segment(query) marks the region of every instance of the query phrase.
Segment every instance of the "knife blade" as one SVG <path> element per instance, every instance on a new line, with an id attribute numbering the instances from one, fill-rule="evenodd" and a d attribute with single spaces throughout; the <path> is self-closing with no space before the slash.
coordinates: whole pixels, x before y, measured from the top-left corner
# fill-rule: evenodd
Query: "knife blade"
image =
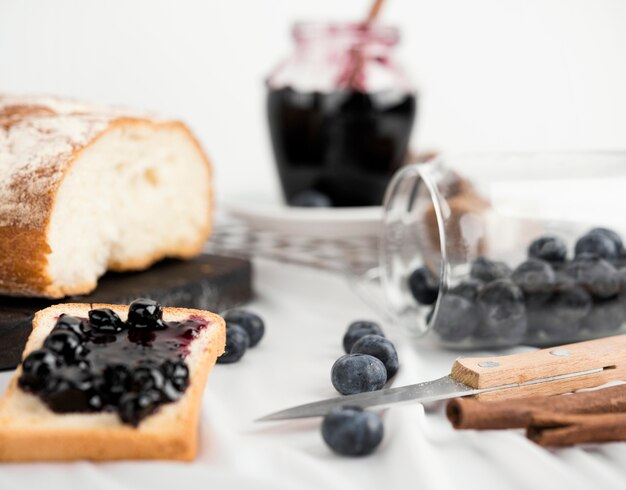
<path id="1" fill-rule="evenodd" d="M 438 379 L 410 385 L 351 395 L 335 397 L 286 409 L 261 417 L 256 421 L 271 421 L 322 416 L 337 406 L 358 406 L 364 408 L 382 408 L 412 402 L 428 402 L 464 396 L 473 396 L 483 399 L 499 399 L 541 394 L 552 395 L 598 386 L 610 380 L 626 379 L 626 335 L 611 337 L 519 354 L 486 358 L 462 358 L 455 361 L 450 374 Z"/>
<path id="2" fill-rule="evenodd" d="M 338 406 L 358 406 L 362 408 L 384 408 L 394 405 L 419 402 L 423 403 L 465 396 L 472 396 L 496 390 L 516 388 L 521 386 L 570 378 L 600 372 L 604 368 L 598 368 L 585 371 L 560 375 L 522 383 L 512 384 L 480 389 L 473 388 L 456 380 L 449 375 L 434 380 L 411 385 L 331 398 L 297 406 L 261 417 L 255 421 L 274 421 L 301 418 L 306 418 L 326 415 L 329 411 Z"/>

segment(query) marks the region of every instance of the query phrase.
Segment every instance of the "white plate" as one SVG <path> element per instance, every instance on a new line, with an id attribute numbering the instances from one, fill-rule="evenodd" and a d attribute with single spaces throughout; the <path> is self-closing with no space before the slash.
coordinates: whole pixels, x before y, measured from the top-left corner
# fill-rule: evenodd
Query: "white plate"
<path id="1" fill-rule="evenodd" d="M 382 207 L 378 206 L 368 207 L 326 208 L 305 208 L 289 207 L 275 199 L 264 197 L 259 197 L 254 199 L 226 202 L 225 207 L 229 214 L 253 228 L 267 230 L 285 234 L 319 238 L 340 238 L 360 236 L 376 236 L 380 233 L 382 218 Z"/>

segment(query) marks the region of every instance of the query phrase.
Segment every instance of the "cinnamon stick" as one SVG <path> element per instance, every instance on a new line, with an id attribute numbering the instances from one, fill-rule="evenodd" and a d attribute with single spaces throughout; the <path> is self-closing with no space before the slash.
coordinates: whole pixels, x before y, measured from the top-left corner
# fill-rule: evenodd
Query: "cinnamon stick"
<path id="1" fill-rule="evenodd" d="M 482 401 L 466 398 L 457 398 L 448 402 L 446 411 L 448 418 L 456 429 L 477 429 L 482 430 L 516 428 L 528 427 L 537 413 L 550 413 L 556 416 L 570 414 L 612 414 L 622 412 L 626 413 L 626 384 L 606 388 L 566 395 L 534 397 L 523 399 L 496 401 Z"/>
<path id="2" fill-rule="evenodd" d="M 588 443 L 626 441 L 626 413 L 610 413 L 577 415 L 549 412 L 538 412 L 532 415 L 527 431 L 527 437 L 541 446 L 560 447 Z"/>

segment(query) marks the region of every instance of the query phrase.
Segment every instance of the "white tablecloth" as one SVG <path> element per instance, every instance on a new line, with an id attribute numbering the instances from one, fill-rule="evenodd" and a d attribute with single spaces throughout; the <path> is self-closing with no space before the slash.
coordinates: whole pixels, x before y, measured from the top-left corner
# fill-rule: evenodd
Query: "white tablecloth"
<path id="1" fill-rule="evenodd" d="M 333 455 L 320 438 L 318 419 L 272 424 L 253 424 L 253 419 L 269 412 L 336 394 L 330 382 L 330 366 L 342 354 L 341 339 L 347 324 L 357 318 L 372 318 L 372 312 L 355 297 L 341 277 L 325 272 L 257 260 L 255 281 L 258 297 L 250 307 L 266 319 L 266 337 L 237 364 L 216 366 L 211 374 L 203 401 L 201 420 L 201 445 L 198 458 L 194 463 L 145 462 L 0 465 L 0 490 L 81 488 L 93 490 L 108 489 L 212 489 L 327 489 L 413 488 L 426 489 L 587 489 L 626 488 L 626 444 L 618 443 L 590 447 L 547 451 L 526 440 L 520 431 L 455 432 L 445 419 L 441 405 L 424 410 L 423 405 L 416 404 L 393 408 L 384 414 L 385 439 L 374 455 L 362 458 L 346 458 Z M 446 374 L 457 353 L 441 351 L 427 344 L 414 346 L 387 325 L 387 331 L 399 348 L 402 368 L 393 385 L 399 385 L 432 379 Z M 12 373 L 0 373 L 0 390 L 4 390 Z"/>

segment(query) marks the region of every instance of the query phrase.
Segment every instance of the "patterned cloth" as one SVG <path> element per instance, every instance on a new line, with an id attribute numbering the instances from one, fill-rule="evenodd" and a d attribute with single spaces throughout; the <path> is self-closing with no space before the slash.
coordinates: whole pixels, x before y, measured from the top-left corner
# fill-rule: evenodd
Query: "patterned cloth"
<path id="1" fill-rule="evenodd" d="M 206 252 L 250 258 L 257 257 L 303 265 L 315 268 L 345 273 L 360 274 L 376 266 L 378 262 L 379 237 L 375 236 L 359 236 L 347 238 L 324 238 L 296 236 L 273 231 L 254 229 L 235 221 L 229 220 L 218 223 L 212 237 L 205 247 Z"/>

